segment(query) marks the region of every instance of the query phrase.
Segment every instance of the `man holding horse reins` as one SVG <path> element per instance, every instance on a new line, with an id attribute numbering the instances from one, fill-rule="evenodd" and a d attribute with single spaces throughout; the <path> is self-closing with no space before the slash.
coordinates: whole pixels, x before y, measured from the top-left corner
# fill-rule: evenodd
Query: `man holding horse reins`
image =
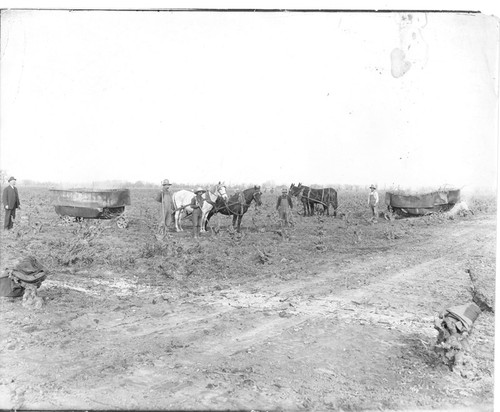
<path id="1" fill-rule="evenodd" d="M 285 226 L 289 226 L 291 223 L 289 217 L 291 217 L 291 210 L 293 209 L 293 205 L 291 197 L 288 193 L 286 188 L 283 188 L 281 196 L 278 197 L 277 202 L 276 209 L 278 212 L 281 225 L 283 222 Z"/>
<path id="2" fill-rule="evenodd" d="M 200 234 L 201 227 L 202 213 L 202 209 L 204 201 L 203 196 L 206 190 L 199 188 L 194 191 L 195 195 L 192 199 L 190 205 L 193 210 L 192 212 L 193 234 L 195 239 L 199 238 Z"/>

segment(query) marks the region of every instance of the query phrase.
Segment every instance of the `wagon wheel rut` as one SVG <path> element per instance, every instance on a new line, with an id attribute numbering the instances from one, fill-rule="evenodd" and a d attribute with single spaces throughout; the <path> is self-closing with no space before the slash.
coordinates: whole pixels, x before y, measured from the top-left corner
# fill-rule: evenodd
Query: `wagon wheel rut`
<path id="1" fill-rule="evenodd" d="M 141 320 L 142 326 L 137 333 L 141 335 L 154 333 L 161 330 L 168 334 L 193 342 L 193 349 L 201 345 L 205 355 L 234 353 L 254 345 L 259 345 L 269 339 L 278 339 L 288 330 L 319 319 L 334 318 L 340 321 L 356 317 L 369 321 L 387 324 L 404 322 L 409 319 L 420 319 L 414 324 L 415 331 L 425 325 L 427 334 L 433 334 L 432 322 L 433 316 L 454 299 L 467 299 L 468 276 L 464 270 L 467 257 L 484 252 L 484 242 L 475 242 L 480 238 L 494 244 L 494 233 L 490 232 L 494 221 L 484 221 L 478 228 L 465 223 L 460 227 L 448 227 L 438 249 L 425 251 L 425 244 L 416 258 L 407 265 L 403 265 L 408 258 L 405 250 L 388 251 L 381 256 L 373 256 L 365 263 L 348 265 L 337 272 L 326 270 L 317 276 L 286 284 L 256 293 L 234 290 L 194 299 L 190 304 L 170 307 L 171 312 L 160 319 Z M 418 298 L 409 301 L 408 297 L 418 289 L 422 295 L 433 288 L 427 282 L 434 282 L 436 271 L 441 275 L 437 289 L 443 289 L 443 294 L 431 297 L 432 306 L 423 308 Z M 353 277 L 364 272 L 364 283 L 345 286 L 344 281 Z M 205 331 L 203 342 L 199 341 L 200 330 Z M 391 267 L 387 268 L 387 262 L 394 262 Z M 394 308 L 399 316 L 394 315 Z"/>

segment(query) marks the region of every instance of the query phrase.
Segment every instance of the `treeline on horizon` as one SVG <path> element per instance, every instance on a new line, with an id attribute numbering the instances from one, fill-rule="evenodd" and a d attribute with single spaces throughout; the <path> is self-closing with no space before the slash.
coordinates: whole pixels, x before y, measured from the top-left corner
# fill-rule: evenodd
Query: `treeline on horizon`
<path id="1" fill-rule="evenodd" d="M 111 189 L 157 189 L 161 186 L 160 182 L 156 183 L 140 181 L 132 182 L 116 180 L 106 180 L 94 182 L 83 182 L 78 183 L 64 182 L 37 181 L 29 179 L 20 179 L 16 182 L 18 187 L 32 187 L 54 189 Z M 289 188 L 291 184 L 278 184 L 273 182 L 255 183 L 222 183 L 229 189 L 243 190 L 254 186 L 255 185 L 259 186 L 264 190 L 280 190 L 284 188 Z M 174 190 L 186 189 L 190 190 L 198 187 L 209 188 L 216 185 L 219 182 L 203 183 L 190 183 L 170 181 Z M 338 190 L 346 190 L 363 191 L 369 187 L 367 186 L 348 184 L 329 184 L 325 185 L 311 184 L 310 187 L 315 188 L 332 187 Z M 2 183 L 3 187 L 7 184 L 6 180 Z"/>
<path id="2" fill-rule="evenodd" d="M 53 189 L 93 189 L 97 190 L 112 189 L 157 189 L 161 187 L 160 182 L 156 183 L 141 181 L 132 182 L 117 180 L 106 180 L 94 182 L 79 183 L 63 182 L 38 181 L 30 179 L 19 179 L 16 184 L 20 187 L 31 187 Z M 486 188 L 462 188 L 449 185 L 444 185 L 432 187 L 428 186 L 424 187 L 415 188 L 381 185 L 378 190 L 384 192 L 389 191 L 402 194 L 425 193 L 460 189 L 465 192 L 470 192 L 486 194 L 496 193 L 496 189 Z M 284 188 L 288 189 L 291 184 L 278 184 L 272 181 L 268 181 L 263 183 L 224 183 L 228 190 L 243 190 L 258 184 L 264 192 L 270 191 L 273 192 Z M 365 185 L 351 184 L 310 184 L 302 182 L 305 185 L 314 188 L 324 188 L 331 187 L 339 191 L 345 191 L 364 192 L 369 190 L 369 184 Z M 210 188 L 214 186 L 218 182 L 206 183 L 187 183 L 171 181 L 173 190 L 178 190 L 182 189 L 193 190 L 197 187 Z M 1 188 L 6 186 L 8 177 L 4 177 L 0 184 Z M 292 182 L 297 185 L 300 182 Z"/>

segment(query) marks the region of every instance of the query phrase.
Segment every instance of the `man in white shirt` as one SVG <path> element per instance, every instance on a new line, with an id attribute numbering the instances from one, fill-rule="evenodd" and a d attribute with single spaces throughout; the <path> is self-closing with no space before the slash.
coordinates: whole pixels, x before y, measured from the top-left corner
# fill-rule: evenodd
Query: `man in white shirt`
<path id="1" fill-rule="evenodd" d="M 377 208 L 379 201 L 379 196 L 376 190 L 376 187 L 373 183 L 370 187 L 370 192 L 368 198 L 368 206 L 370 207 L 372 214 L 372 221 L 376 223 L 377 221 L 378 213 Z"/>

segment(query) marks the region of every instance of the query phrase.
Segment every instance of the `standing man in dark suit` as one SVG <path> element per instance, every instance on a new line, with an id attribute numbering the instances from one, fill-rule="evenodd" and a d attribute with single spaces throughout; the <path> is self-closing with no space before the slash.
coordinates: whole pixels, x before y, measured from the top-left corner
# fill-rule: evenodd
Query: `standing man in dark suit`
<path id="1" fill-rule="evenodd" d="M 17 208 L 20 208 L 20 202 L 17 188 L 15 187 L 16 183 L 16 180 L 13 176 L 8 179 L 9 186 L 6 187 L 3 192 L 3 202 L 5 213 L 4 229 L 9 230 L 13 228 L 13 223 L 15 219 L 16 211 Z"/>

